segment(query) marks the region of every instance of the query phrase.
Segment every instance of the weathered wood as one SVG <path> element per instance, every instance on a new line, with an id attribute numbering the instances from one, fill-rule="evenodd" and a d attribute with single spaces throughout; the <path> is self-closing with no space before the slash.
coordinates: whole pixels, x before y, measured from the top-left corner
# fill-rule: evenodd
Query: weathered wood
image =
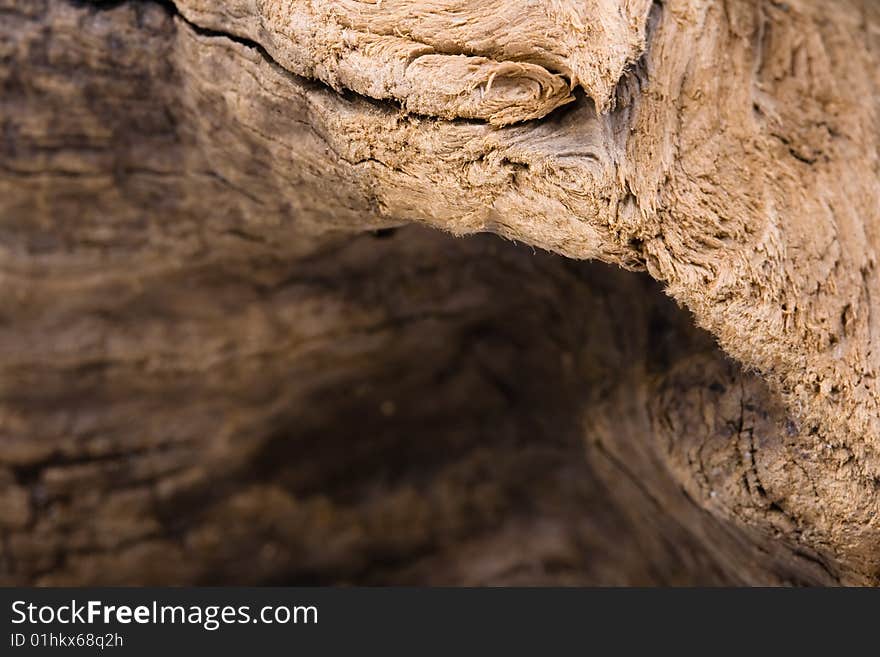
<path id="1" fill-rule="evenodd" d="M 0 485 L 3 582 L 362 582 L 875 583 L 880 572 L 878 330 L 876 253 L 880 215 L 880 4 L 868 0 L 766 2 L 707 0 L 552 2 L 521 11 L 516 2 L 432 0 L 414 13 L 402 2 L 211 1 L 82 3 L 0 0 Z M 406 225 L 418 223 L 460 235 L 489 231 L 560 255 L 537 254 L 487 236 L 453 238 Z M 601 260 L 644 275 L 558 257 Z"/>

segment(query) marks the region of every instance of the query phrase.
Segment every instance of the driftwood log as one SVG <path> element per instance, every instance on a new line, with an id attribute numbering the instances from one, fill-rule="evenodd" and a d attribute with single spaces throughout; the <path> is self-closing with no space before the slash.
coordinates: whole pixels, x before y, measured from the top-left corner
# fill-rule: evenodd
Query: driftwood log
<path id="1" fill-rule="evenodd" d="M 880 155 L 880 3 L 873 0 L 374 0 L 0 0 L 0 582 L 7 583 L 862 584 L 880 583 Z"/>

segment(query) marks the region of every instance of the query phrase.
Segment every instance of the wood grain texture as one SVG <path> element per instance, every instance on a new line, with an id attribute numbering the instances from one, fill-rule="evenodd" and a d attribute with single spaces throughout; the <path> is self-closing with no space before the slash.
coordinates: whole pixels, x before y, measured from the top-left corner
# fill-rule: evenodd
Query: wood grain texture
<path id="1" fill-rule="evenodd" d="M 0 576 L 5 582 L 70 583 L 428 582 L 435 583 L 875 583 L 880 572 L 878 330 L 876 253 L 880 215 L 880 6 L 869 0 L 587 2 L 580 23 L 571 18 L 576 3 L 430 2 L 411 14 L 399 2 L 81 2 L 0 0 L 0 537 Z M 374 39 L 409 40 L 429 68 L 398 71 L 399 43 L 378 47 Z M 488 84 L 496 65 L 545 77 L 557 92 L 530 93 L 531 74 Z M 462 236 L 487 231 L 549 252 L 539 254 L 486 235 L 454 238 L 410 223 Z"/>

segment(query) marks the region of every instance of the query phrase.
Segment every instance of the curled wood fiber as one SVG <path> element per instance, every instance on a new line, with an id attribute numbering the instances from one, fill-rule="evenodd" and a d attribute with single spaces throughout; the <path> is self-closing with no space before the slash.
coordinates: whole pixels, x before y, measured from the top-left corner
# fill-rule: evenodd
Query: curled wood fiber
<path id="1" fill-rule="evenodd" d="M 414 3 L 408 0 L 238 0 L 232 3 L 209 0 L 186 0 L 177 4 L 183 14 L 195 24 L 258 41 L 284 67 L 300 76 L 318 79 L 338 89 L 348 89 L 372 98 L 397 100 L 411 112 L 450 119 L 461 118 L 483 119 L 498 126 L 541 117 L 575 99 L 570 90 L 581 86 L 602 110 L 609 107 L 622 70 L 639 56 L 644 46 L 644 27 L 650 0 L 550 0 L 543 2 L 428 0 Z"/>

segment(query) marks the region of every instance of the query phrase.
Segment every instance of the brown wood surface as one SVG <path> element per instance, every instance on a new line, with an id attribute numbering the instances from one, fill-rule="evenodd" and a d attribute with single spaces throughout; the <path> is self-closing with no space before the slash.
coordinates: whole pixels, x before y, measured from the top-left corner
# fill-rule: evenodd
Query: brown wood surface
<path id="1" fill-rule="evenodd" d="M 456 1 L 154 0 L 0 0 L 0 582 L 45 584 L 138 583 L 725 584 L 876 584 L 880 575 L 880 312 L 876 252 L 880 242 L 880 4 L 872 0 L 664 0 L 552 0 L 520 11 L 515 0 Z"/>

